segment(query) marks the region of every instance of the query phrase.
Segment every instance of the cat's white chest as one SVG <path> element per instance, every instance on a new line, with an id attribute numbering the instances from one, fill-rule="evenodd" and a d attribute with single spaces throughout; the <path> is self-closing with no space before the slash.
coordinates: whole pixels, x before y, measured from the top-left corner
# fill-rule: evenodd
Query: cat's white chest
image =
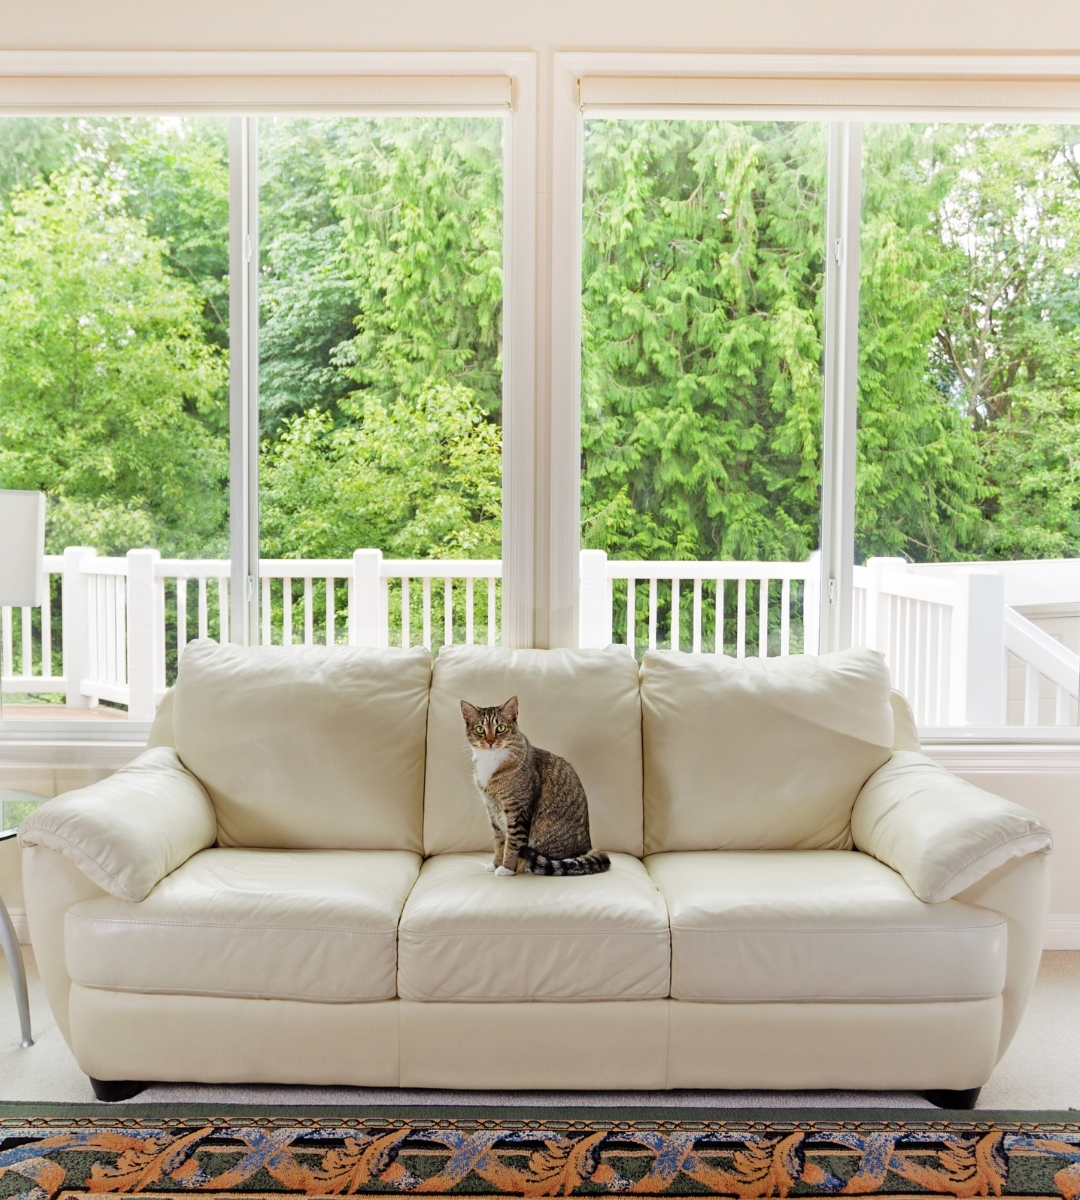
<path id="1" fill-rule="evenodd" d="M 492 749 L 471 747 L 474 773 L 477 782 L 481 788 L 485 788 L 497 768 L 508 758 L 509 748 Z"/>

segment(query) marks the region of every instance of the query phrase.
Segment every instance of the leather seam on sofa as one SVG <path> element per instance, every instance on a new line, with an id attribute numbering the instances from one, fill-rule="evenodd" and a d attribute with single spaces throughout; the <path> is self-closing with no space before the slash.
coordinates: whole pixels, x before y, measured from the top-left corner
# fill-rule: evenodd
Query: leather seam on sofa
<path id="1" fill-rule="evenodd" d="M 114 924 L 122 927 L 211 929 L 263 931 L 270 930 L 289 933 L 298 932 L 317 932 L 337 935 L 387 937 L 393 936 L 399 931 L 394 927 L 378 930 L 292 925 L 198 922 L 185 922 L 165 920 L 153 920 L 90 916 L 68 911 L 72 920 L 95 924 Z"/>
<path id="2" fill-rule="evenodd" d="M 979 925 L 937 925 L 896 927 L 880 926 L 846 926 L 826 927 L 793 925 L 786 928 L 740 927 L 692 926 L 670 925 L 672 932 L 713 937 L 732 935 L 750 935 L 771 934 L 789 937 L 795 932 L 800 936 L 811 936 L 821 934 L 840 934 L 846 936 L 855 933 L 925 936 L 931 934 L 954 935 L 960 933 L 979 933 L 999 928 L 1006 923 L 1001 917 L 998 921 Z"/>
<path id="3" fill-rule="evenodd" d="M 73 984 L 86 989 L 101 992 L 120 992 L 131 994 L 197 996 L 207 998 L 225 998 L 263 1000 L 283 1000 L 325 1005 L 355 1005 L 380 1004 L 400 999 L 396 992 L 380 996 L 339 998 L 313 996 L 309 994 L 279 992 L 231 990 L 226 988 L 203 989 L 191 988 L 157 988 L 150 986 L 130 986 L 119 984 L 96 984 L 73 979 Z"/>

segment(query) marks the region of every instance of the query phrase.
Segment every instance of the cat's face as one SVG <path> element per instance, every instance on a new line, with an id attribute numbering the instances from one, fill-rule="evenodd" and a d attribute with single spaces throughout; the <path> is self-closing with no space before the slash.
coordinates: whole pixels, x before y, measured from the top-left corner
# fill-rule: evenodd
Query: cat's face
<path id="1" fill-rule="evenodd" d="M 517 735 L 518 702 L 516 695 L 500 706 L 488 707 L 478 707 L 465 700 L 460 701 L 468 741 L 475 749 L 498 750 L 512 744 Z"/>

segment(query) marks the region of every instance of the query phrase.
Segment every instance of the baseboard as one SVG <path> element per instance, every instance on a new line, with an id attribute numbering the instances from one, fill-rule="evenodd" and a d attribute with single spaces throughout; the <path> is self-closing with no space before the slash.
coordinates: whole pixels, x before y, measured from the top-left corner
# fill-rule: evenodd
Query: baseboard
<path id="1" fill-rule="evenodd" d="M 8 910 L 18 941 L 22 944 L 30 945 L 30 940 L 29 928 L 25 910 L 22 908 L 12 908 Z"/>
<path id="2" fill-rule="evenodd" d="M 1080 913 L 1052 914 L 1048 916 L 1043 949 L 1062 950 L 1080 950 Z"/>

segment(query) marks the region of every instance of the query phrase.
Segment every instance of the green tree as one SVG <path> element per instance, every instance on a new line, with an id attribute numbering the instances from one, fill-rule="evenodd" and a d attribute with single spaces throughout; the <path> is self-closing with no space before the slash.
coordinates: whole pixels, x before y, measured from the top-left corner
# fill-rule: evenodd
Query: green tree
<path id="1" fill-rule="evenodd" d="M 501 553 L 501 429 L 487 420 L 477 398 L 466 387 L 441 384 L 425 389 L 417 398 L 401 397 L 387 405 L 374 394 L 341 403 L 352 420 L 336 426 L 330 413 L 316 409 L 285 421 L 280 438 L 264 443 L 261 465 L 261 547 L 269 557 L 343 557 L 359 547 L 377 547 L 396 557 L 499 557 Z"/>
<path id="2" fill-rule="evenodd" d="M 824 230 L 824 128 L 817 125 L 663 121 L 592 121 L 586 130 L 583 248 L 582 506 L 584 543 L 624 558 L 802 558 L 817 544 L 821 408 L 821 288 Z"/>
<path id="3" fill-rule="evenodd" d="M 228 458 L 224 442 L 206 426 L 221 407 L 225 370 L 221 354 L 203 339 L 198 292 L 166 270 L 166 247 L 126 212 L 107 182 L 78 171 L 15 193 L 0 226 L 0 479 L 5 487 L 42 489 L 51 495 L 49 548 L 87 541 L 105 552 L 119 552 L 138 544 L 154 544 L 167 553 L 222 553 L 227 546 L 222 535 Z"/>
<path id="4" fill-rule="evenodd" d="M 354 383 L 391 403 L 399 396 L 414 398 L 434 383 L 461 384 L 474 392 L 486 413 L 498 413 L 501 403 L 502 228 L 502 121 L 490 118 L 413 118 L 352 121 L 330 170 L 334 208 L 340 218 L 358 309 L 355 335 L 342 358 Z"/>

